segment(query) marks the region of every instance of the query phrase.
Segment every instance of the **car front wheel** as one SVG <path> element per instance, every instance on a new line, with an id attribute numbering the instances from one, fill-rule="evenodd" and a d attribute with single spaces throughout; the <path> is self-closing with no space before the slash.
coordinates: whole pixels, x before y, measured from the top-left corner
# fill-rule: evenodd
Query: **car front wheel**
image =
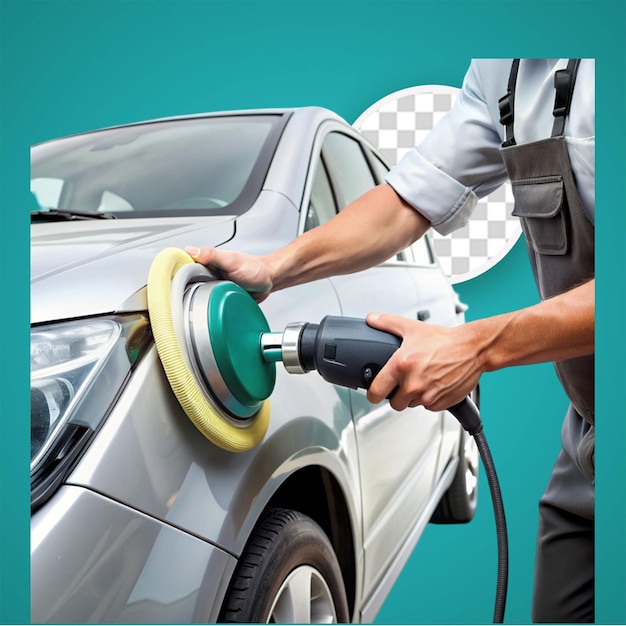
<path id="1" fill-rule="evenodd" d="M 341 571 L 333 549 L 326 535 L 316 522 L 301 513 L 286 509 L 269 509 L 260 520 L 250 537 L 233 575 L 220 616 L 219 622 L 242 623 L 339 623 L 349 621 L 347 601 Z"/>

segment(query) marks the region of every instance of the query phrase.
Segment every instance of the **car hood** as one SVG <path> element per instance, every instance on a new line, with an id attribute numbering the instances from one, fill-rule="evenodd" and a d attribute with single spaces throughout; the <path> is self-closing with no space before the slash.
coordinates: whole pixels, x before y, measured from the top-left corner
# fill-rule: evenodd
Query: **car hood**
<path id="1" fill-rule="evenodd" d="M 146 299 L 140 294 L 133 302 L 132 298 L 145 287 L 150 266 L 157 253 L 167 247 L 183 248 L 187 245 L 219 246 L 233 237 L 235 230 L 235 216 L 195 217 L 75 221 L 34 224 L 31 228 L 31 324 L 114 312 L 122 309 L 141 308 Z"/>

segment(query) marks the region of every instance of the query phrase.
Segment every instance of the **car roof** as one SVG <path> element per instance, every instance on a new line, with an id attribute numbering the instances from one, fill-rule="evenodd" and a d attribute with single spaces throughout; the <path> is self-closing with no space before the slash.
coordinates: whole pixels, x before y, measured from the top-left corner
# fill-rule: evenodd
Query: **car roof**
<path id="1" fill-rule="evenodd" d="M 337 121 L 349 125 L 347 121 L 331 110 L 320 106 L 305 106 L 301 107 L 265 108 L 244 109 L 222 110 L 162 117 L 97 128 L 83 132 L 73 133 L 64 137 L 58 137 L 38 143 L 33 147 L 63 138 L 96 133 L 102 131 L 164 122 L 208 118 L 240 116 L 269 115 L 288 115 L 300 118 L 299 122 L 312 123 L 319 123 L 325 119 Z"/>

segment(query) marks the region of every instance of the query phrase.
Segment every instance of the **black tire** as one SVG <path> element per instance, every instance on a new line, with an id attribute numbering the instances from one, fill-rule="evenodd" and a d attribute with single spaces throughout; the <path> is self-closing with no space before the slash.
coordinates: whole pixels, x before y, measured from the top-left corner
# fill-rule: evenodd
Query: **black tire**
<path id="1" fill-rule="evenodd" d="M 292 510 L 271 508 L 261 517 L 248 541 L 231 580 L 219 618 L 219 622 L 234 623 L 344 623 L 349 621 L 348 606 L 341 571 L 334 551 L 326 535 L 316 522 L 301 513 Z M 290 594 L 296 594 L 305 606 L 304 613 L 295 609 L 290 602 Z M 307 587 L 311 593 L 307 599 Z"/>
<path id="2" fill-rule="evenodd" d="M 430 521 L 437 524 L 453 524 L 466 523 L 472 520 L 475 514 L 477 505 L 479 458 L 477 446 L 473 438 L 466 431 L 462 429 L 459 452 L 459 464 L 453 481 L 441 500 Z"/>

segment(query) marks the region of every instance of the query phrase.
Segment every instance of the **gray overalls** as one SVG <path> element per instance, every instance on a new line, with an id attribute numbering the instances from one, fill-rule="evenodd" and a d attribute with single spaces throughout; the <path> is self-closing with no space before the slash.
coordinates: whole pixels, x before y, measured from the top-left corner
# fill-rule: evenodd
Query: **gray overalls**
<path id="1" fill-rule="evenodd" d="M 533 622 L 594 622 L 594 616 L 594 359 L 592 355 L 555 363 L 557 374 L 571 402 L 562 427 L 562 449 L 541 502 L 533 602 Z M 594 278 L 594 219 L 586 211 L 578 194 L 563 133 L 575 84 L 578 60 L 570 60 L 566 70 L 559 70 L 555 77 L 554 127 L 550 138 L 517 146 L 513 134 L 515 87 L 519 63 L 517 59 L 512 64 L 507 93 L 500 101 L 501 122 L 506 126 L 506 141 L 502 144 L 501 152 L 512 186 L 515 199 L 514 214 L 520 217 L 535 278 L 542 299 L 557 295 Z"/>

